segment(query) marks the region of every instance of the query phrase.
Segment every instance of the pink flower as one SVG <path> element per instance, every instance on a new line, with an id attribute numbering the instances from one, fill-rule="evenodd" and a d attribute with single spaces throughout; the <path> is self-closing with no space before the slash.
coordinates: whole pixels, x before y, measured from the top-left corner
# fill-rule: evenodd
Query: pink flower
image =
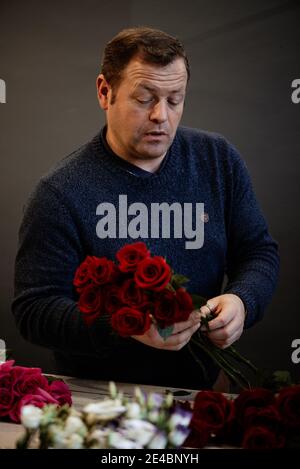
<path id="1" fill-rule="evenodd" d="M 63 381 L 57 380 L 58 381 L 54 381 L 50 384 L 49 391 L 54 399 L 55 398 L 58 402 L 60 406 L 61 405 L 67 404 L 72 405 L 72 400 L 71 393 L 69 388 Z"/>
<path id="2" fill-rule="evenodd" d="M 0 390 L 0 417 L 8 415 L 9 412 L 12 406 L 14 401 L 14 397 L 12 391 L 11 393 L 11 389 L 6 389 L 1 387 Z"/>
<path id="3" fill-rule="evenodd" d="M 47 379 L 43 376 L 40 368 L 27 368 L 19 366 L 15 366 L 11 371 L 13 390 L 14 394 L 19 397 L 29 394 L 34 394 L 37 388 L 48 390 L 49 387 Z"/>
<path id="4" fill-rule="evenodd" d="M 11 420 L 18 423 L 20 422 L 20 418 L 21 408 L 26 405 L 30 404 L 40 408 L 47 404 L 54 404 L 59 405 L 58 401 L 46 391 L 38 387 L 35 394 L 28 394 L 22 397 L 22 399 L 18 400 L 15 404 L 10 410 L 8 414 Z"/>

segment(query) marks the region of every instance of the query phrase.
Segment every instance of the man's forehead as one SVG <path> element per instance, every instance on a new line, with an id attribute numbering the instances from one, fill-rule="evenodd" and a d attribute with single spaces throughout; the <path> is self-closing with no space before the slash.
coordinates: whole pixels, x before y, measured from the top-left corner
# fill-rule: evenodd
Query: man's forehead
<path id="1" fill-rule="evenodd" d="M 132 59 L 129 63 L 124 72 L 124 78 L 126 77 L 134 83 L 135 87 L 139 86 L 150 89 L 151 87 L 154 89 L 161 84 L 176 85 L 177 88 L 182 88 L 186 84 L 187 78 L 187 74 L 185 64 L 183 58 L 177 58 L 167 65 L 163 66 L 158 64 L 151 64 L 140 59 Z"/>

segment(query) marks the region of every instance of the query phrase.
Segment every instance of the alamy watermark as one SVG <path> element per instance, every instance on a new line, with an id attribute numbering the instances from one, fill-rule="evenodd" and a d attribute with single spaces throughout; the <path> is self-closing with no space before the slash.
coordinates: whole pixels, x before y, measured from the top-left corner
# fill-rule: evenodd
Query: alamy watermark
<path id="1" fill-rule="evenodd" d="M 0 364 L 6 361 L 6 345 L 4 340 L 2 339 L 0 339 Z"/>
<path id="2" fill-rule="evenodd" d="M 0 103 L 6 103 L 6 84 L 4 80 L 0 78 Z"/>
<path id="3" fill-rule="evenodd" d="M 133 239 L 144 238 L 162 238 L 167 239 L 172 238 L 186 238 L 185 249 L 200 249 L 204 243 L 204 223 L 208 221 L 208 215 L 204 213 L 204 203 L 180 203 L 176 202 L 169 204 L 165 202 L 161 203 L 151 203 L 150 206 L 140 202 L 136 202 L 128 205 L 126 194 L 120 194 L 117 208 L 111 202 L 104 202 L 99 204 L 96 209 L 96 214 L 102 217 L 96 224 L 96 234 L 100 239 L 111 238 L 120 238 L 125 239 L 129 237 Z"/>
<path id="4" fill-rule="evenodd" d="M 294 339 L 292 342 L 291 347 L 296 350 L 294 350 L 291 355 L 291 359 L 294 364 L 296 364 L 300 363 L 300 339 Z"/>
<path id="5" fill-rule="evenodd" d="M 291 87 L 294 89 L 291 95 L 291 99 L 294 104 L 298 104 L 300 101 L 300 79 L 294 79 L 291 84 Z"/>

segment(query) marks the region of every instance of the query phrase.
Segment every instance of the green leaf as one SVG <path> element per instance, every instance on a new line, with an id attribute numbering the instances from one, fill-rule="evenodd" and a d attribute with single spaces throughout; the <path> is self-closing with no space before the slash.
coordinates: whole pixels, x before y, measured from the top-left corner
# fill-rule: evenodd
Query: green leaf
<path id="1" fill-rule="evenodd" d="M 205 305 L 207 302 L 207 300 L 203 297 L 199 295 L 193 294 L 191 294 L 192 299 L 193 303 L 195 309 L 198 309 Z"/>
<path id="2" fill-rule="evenodd" d="M 161 337 L 165 340 L 172 334 L 174 327 L 173 325 L 165 328 L 161 328 L 158 326 L 157 325 L 157 329 Z"/>
<path id="3" fill-rule="evenodd" d="M 50 384 L 54 381 L 60 381 L 64 382 L 65 381 L 61 378 L 51 375 L 46 375 L 45 377 L 47 378 L 48 382 L 48 384 Z"/>
<path id="4" fill-rule="evenodd" d="M 174 274 L 173 276 L 172 274 L 171 282 L 172 286 L 176 289 L 175 290 L 179 288 L 183 285 L 189 281 L 189 279 L 183 275 L 179 274 Z"/>

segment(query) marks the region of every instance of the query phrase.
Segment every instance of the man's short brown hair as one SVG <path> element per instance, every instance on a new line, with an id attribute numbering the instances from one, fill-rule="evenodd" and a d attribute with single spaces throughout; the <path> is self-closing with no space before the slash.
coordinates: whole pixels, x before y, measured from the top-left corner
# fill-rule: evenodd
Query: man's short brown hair
<path id="1" fill-rule="evenodd" d="M 141 59 L 147 63 L 165 66 L 169 64 L 177 58 L 183 58 L 186 66 L 188 80 L 190 76 L 190 70 L 187 56 L 183 46 L 178 39 L 162 31 L 146 27 L 137 27 L 121 30 L 106 46 L 104 52 L 101 71 L 107 81 L 112 87 L 118 85 L 122 77 L 122 72 L 134 56 L 138 55 Z"/>

